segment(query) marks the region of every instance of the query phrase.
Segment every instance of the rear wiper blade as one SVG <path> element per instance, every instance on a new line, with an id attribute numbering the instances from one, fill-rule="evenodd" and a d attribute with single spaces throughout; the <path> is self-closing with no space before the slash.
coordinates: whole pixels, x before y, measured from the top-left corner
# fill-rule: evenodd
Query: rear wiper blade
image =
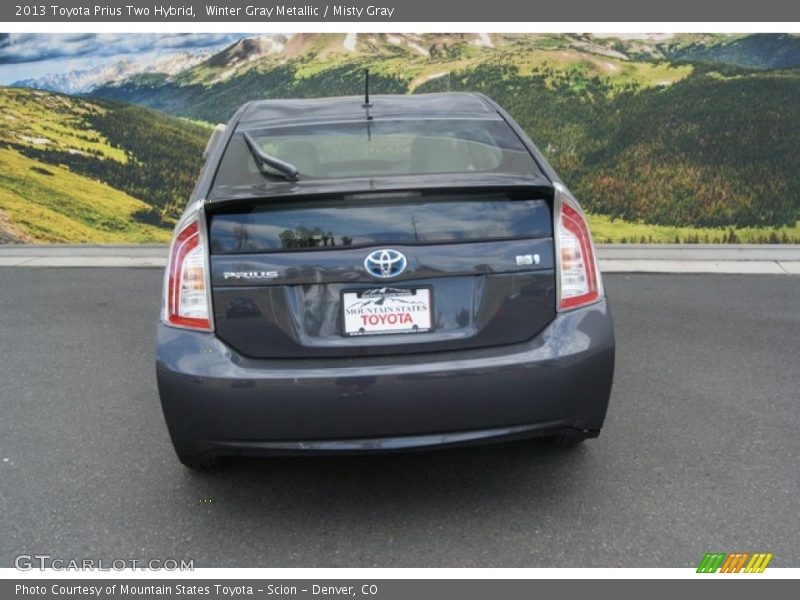
<path id="1" fill-rule="evenodd" d="M 254 139 L 246 132 L 241 132 L 251 153 L 256 162 L 269 167 L 277 171 L 288 180 L 297 180 L 299 175 L 299 170 L 292 164 L 272 156 L 263 151 Z"/>

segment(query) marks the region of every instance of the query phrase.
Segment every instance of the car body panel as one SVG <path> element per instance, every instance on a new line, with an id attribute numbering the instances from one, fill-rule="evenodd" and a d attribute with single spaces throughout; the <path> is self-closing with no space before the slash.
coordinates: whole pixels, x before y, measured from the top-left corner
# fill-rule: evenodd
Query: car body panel
<path id="1" fill-rule="evenodd" d="M 614 372 L 614 332 L 608 303 L 602 293 L 598 302 L 572 310 L 556 311 L 558 238 L 552 232 L 528 239 L 408 247 L 397 245 L 410 260 L 407 270 L 390 283 L 405 286 L 441 286 L 433 300 L 444 328 L 417 334 L 348 338 L 339 331 L 337 302 L 342 291 L 380 285 L 363 271 L 363 258 L 372 248 L 279 252 L 211 254 L 208 258 L 216 331 L 189 331 L 158 323 L 156 353 L 158 389 L 171 438 L 179 455 L 371 452 L 415 449 L 533 437 L 578 431 L 589 438 L 598 435 L 606 414 Z M 516 134 L 540 170 L 529 174 L 499 172 L 434 174 L 265 181 L 263 185 L 234 186 L 217 195 L 212 190 L 217 167 L 232 137 L 242 128 L 363 118 L 366 112 L 356 98 L 285 101 L 255 101 L 242 106 L 210 147 L 188 210 L 199 210 L 204 227 L 207 216 L 259 199 L 268 202 L 352 194 L 510 190 L 526 189 L 558 207 L 558 194 L 567 193 L 556 173 L 518 124 L 493 101 L 479 94 L 450 93 L 413 96 L 374 96 L 371 117 L 503 119 Z M 227 270 L 280 273 L 281 282 L 224 278 Z M 497 288 L 503 300 L 492 307 L 475 301 L 476 289 Z M 517 252 L 539 254 L 537 265 L 509 264 Z M 455 316 L 465 311 L 469 318 L 459 323 Z M 504 323 L 496 316 L 504 311 L 510 316 Z"/>
<path id="2" fill-rule="evenodd" d="M 212 334 L 174 329 L 159 323 L 157 337 L 157 378 L 162 404 L 176 449 L 185 453 L 218 452 L 300 451 L 309 444 L 317 451 L 337 448 L 321 442 L 336 440 L 358 445 L 354 440 L 371 440 L 376 451 L 386 443 L 412 448 L 415 442 L 428 447 L 430 435 L 496 431 L 473 434 L 484 441 L 496 435 L 502 439 L 511 428 L 521 428 L 516 433 L 534 436 L 566 429 L 596 432 L 602 427 L 611 386 L 614 361 L 614 337 L 608 305 L 604 302 L 558 315 L 541 333 L 525 343 L 489 348 L 397 356 L 309 359 L 253 359 L 240 355 Z"/>
<path id="3" fill-rule="evenodd" d="M 282 125 L 286 124 L 327 121 L 332 119 L 337 120 L 365 119 L 365 110 L 363 104 L 363 97 L 345 96 L 341 97 L 309 99 L 285 99 L 263 100 L 250 103 L 245 106 L 237 122 L 251 127 L 278 122 Z M 411 95 L 371 95 L 369 113 L 373 119 L 382 119 L 400 117 L 427 117 L 446 116 L 450 118 L 464 117 L 481 118 L 495 118 L 499 115 L 490 102 L 483 96 L 466 92 L 449 92 Z"/>
<path id="4" fill-rule="evenodd" d="M 508 189 L 516 190 L 522 188 L 552 194 L 552 183 L 541 175 L 522 176 L 517 174 L 496 174 L 488 173 L 474 174 L 464 173 L 455 177 L 451 174 L 397 175 L 368 178 L 317 179 L 292 181 L 275 181 L 263 186 L 243 186 L 239 189 L 228 190 L 227 195 L 204 197 L 204 203 L 213 209 L 214 205 L 241 202 L 250 202 L 254 197 L 268 199 L 288 199 L 294 197 L 311 198 L 328 196 L 332 194 L 349 194 L 430 190 L 444 191 L 461 190 L 473 192 Z"/>
<path id="5" fill-rule="evenodd" d="M 217 335 L 239 351 L 252 357 L 309 357 L 374 354 L 397 354 L 507 344 L 530 339 L 555 317 L 555 293 L 553 245 L 551 237 L 545 239 L 416 246 L 393 246 L 407 257 L 409 266 L 402 274 L 390 280 L 377 280 L 364 270 L 363 261 L 369 250 L 363 248 L 243 255 L 212 255 L 212 284 Z M 434 330 L 422 333 L 349 337 L 342 336 L 342 293 L 388 287 L 398 289 L 429 289 L 432 293 Z M 225 279 L 226 273 L 274 273 L 277 277 L 260 280 Z M 535 256 L 540 264 L 517 265 L 516 256 Z"/>
<path id="6" fill-rule="evenodd" d="M 408 118 L 418 117 L 433 118 L 469 117 L 484 118 L 490 116 L 504 120 L 528 150 L 541 172 L 526 177 L 503 173 L 459 174 L 457 186 L 475 188 L 528 185 L 552 189 L 552 184 L 562 182 L 536 146 L 514 120 L 492 100 L 482 94 L 455 92 L 436 94 L 424 94 L 405 96 L 372 96 L 371 117 L 376 118 L 381 115 Z M 248 102 L 238 109 L 213 147 L 209 151 L 190 201 L 212 202 L 212 186 L 220 159 L 240 124 L 250 127 L 279 122 L 283 124 L 299 124 L 319 120 L 319 114 L 324 114 L 325 121 L 343 118 L 366 117 L 359 97 L 294 100 L 262 100 Z M 274 182 L 257 190 L 248 187 L 236 195 L 214 198 L 213 202 L 226 202 L 261 195 L 266 197 L 307 194 L 323 194 L 335 192 L 442 188 L 452 186 L 454 182 L 453 175 L 432 175 L 420 176 L 397 176 L 368 178 Z M 317 116 L 303 109 L 304 105 L 317 107 Z M 389 109 L 381 108 L 386 102 L 390 105 Z"/>

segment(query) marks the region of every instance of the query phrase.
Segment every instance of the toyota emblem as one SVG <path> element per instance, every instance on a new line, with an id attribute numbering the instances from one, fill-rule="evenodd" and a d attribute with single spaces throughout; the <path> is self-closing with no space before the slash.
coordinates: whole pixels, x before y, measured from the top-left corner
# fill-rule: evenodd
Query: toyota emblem
<path id="1" fill-rule="evenodd" d="M 368 273 L 375 277 L 384 279 L 398 276 L 407 268 L 407 259 L 401 252 L 391 249 L 380 249 L 369 254 L 364 261 L 364 266 Z"/>

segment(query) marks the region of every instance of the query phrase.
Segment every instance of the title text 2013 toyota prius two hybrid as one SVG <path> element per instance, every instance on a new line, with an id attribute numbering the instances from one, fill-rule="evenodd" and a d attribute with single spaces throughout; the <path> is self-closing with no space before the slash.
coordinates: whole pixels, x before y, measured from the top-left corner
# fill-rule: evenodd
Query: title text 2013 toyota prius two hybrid
<path id="1" fill-rule="evenodd" d="M 492 100 L 476 94 L 446 93 L 427 95 L 256 101 L 241 107 L 226 127 L 219 126 L 208 145 L 206 162 L 191 200 L 175 232 L 165 279 L 162 317 L 157 328 L 157 382 L 169 432 L 180 460 L 189 467 L 208 468 L 225 455 L 394 451 L 544 436 L 566 446 L 598 435 L 606 414 L 614 366 L 613 327 L 592 242 L 581 208 L 519 126 Z"/>

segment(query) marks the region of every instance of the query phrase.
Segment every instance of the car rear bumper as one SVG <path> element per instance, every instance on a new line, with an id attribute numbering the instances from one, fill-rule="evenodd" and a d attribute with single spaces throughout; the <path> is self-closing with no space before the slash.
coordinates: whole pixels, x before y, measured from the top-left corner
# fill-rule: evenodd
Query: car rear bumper
<path id="1" fill-rule="evenodd" d="M 253 359 L 240 355 L 211 334 L 157 325 L 157 379 L 162 405 L 172 439 L 179 454 L 216 453 L 220 454 L 325 453 L 394 451 L 539 436 L 566 430 L 580 430 L 595 436 L 603 425 L 611 388 L 614 365 L 614 336 L 607 301 L 559 315 L 538 335 L 525 343 L 492 348 L 400 356 L 310 359 Z"/>

